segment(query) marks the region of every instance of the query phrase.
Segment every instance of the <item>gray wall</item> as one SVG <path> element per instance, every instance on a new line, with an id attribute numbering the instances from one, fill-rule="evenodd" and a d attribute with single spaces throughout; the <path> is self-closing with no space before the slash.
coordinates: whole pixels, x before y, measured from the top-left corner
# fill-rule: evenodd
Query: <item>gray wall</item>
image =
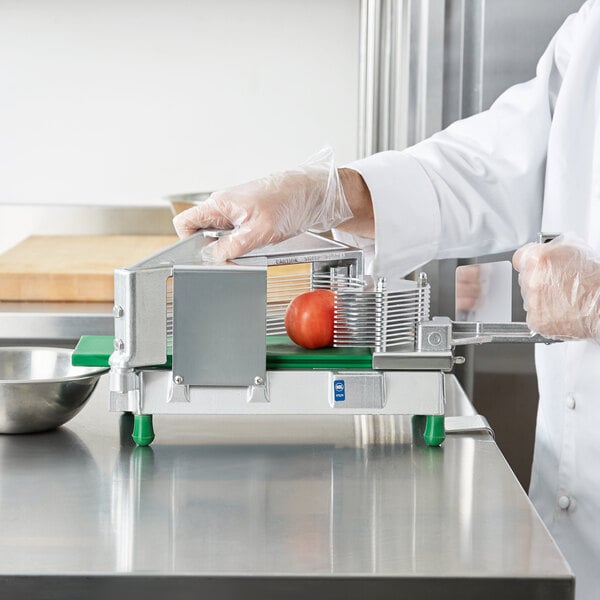
<path id="1" fill-rule="evenodd" d="M 497 97 L 506 89 L 516 83 L 527 80 L 534 76 L 537 62 L 554 34 L 569 14 L 578 10 L 583 3 L 583 0 L 487 0 L 485 8 L 485 20 L 483 82 L 483 109 L 488 108 Z"/>

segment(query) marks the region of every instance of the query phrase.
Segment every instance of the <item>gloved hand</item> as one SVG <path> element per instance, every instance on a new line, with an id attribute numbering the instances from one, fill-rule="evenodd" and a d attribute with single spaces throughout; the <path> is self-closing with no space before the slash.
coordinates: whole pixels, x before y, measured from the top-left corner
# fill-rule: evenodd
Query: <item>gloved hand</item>
<path id="1" fill-rule="evenodd" d="M 471 312 L 478 306 L 482 293 L 481 265 L 476 264 L 466 265 L 457 268 L 455 283 L 456 287 L 455 298 L 455 307 L 457 314 Z"/>
<path id="2" fill-rule="evenodd" d="M 573 237 L 561 236 L 546 244 L 527 244 L 517 251 L 513 258 L 513 265 L 519 273 L 519 281 L 527 315 L 527 322 L 532 331 L 551 337 L 562 339 L 594 339 L 600 342 L 600 263 L 591 248 Z"/>
<path id="3" fill-rule="evenodd" d="M 173 222 L 179 237 L 186 237 L 201 229 L 227 229 L 233 227 L 233 232 L 206 246 L 203 250 L 202 259 L 212 262 L 220 262 L 243 255 L 255 248 L 279 242 L 308 230 L 320 232 L 326 231 L 352 217 L 352 213 L 345 198 L 331 149 L 325 148 L 296 169 L 278 173 L 214 193 L 205 201 L 177 215 Z"/>

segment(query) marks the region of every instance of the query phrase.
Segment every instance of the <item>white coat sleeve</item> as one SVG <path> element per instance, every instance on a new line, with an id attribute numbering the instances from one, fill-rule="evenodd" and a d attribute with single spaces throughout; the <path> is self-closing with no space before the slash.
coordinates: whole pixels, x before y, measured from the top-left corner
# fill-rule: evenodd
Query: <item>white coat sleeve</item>
<path id="1" fill-rule="evenodd" d="M 375 274 L 402 275 L 433 259 L 482 255 L 510 250 L 533 239 L 540 228 L 546 156 L 551 121 L 562 81 L 566 73 L 572 48 L 577 42 L 577 33 L 595 0 L 589 0 L 578 13 L 571 15 L 554 37 L 537 65 L 536 78 L 511 88 L 498 98 L 489 110 L 455 123 L 443 131 L 404 151 L 387 151 L 354 162 L 345 166 L 360 172 L 370 190 L 375 212 L 375 253 L 372 270 Z M 365 245 L 365 240 L 350 240 Z"/>

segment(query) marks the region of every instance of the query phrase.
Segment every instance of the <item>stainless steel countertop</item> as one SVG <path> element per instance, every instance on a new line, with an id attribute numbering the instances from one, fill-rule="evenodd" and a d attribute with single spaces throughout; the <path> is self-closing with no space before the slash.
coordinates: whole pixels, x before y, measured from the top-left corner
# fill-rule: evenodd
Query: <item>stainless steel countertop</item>
<path id="1" fill-rule="evenodd" d="M 450 435 L 441 448 L 429 448 L 413 440 L 413 427 L 422 426 L 409 418 L 321 417 L 207 417 L 163 416 L 155 418 L 156 442 L 149 448 L 133 448 L 129 435 L 131 417 L 108 413 L 108 378 L 104 376 L 86 408 L 66 426 L 56 432 L 26 436 L 0 436 L 0 597 L 5 598 L 273 598 L 397 598 L 420 593 L 422 598 L 526 598 L 565 599 L 573 597 L 573 580 L 569 569 L 492 439 L 486 434 Z M 473 413 L 471 405 L 449 377 L 449 412 Z"/>
<path id="2" fill-rule="evenodd" d="M 12 302 L 0 301 L 0 341 L 4 346 L 11 342 L 50 342 L 54 344 L 58 342 L 74 347 L 74 343 L 84 334 L 91 335 L 113 335 L 114 329 L 113 304 L 92 302 L 88 303 L 72 302 Z"/>

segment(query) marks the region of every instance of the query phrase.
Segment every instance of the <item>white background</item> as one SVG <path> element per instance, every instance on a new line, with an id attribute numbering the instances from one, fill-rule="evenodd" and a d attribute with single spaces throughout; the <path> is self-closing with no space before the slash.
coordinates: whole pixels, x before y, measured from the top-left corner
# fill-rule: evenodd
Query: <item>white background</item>
<path id="1" fill-rule="evenodd" d="M 16 203 L 134 205 L 159 203 L 164 194 L 212 190 L 294 165 L 325 144 L 334 145 L 341 163 L 356 158 L 359 0 L 219 0 L 1 0 L 0 5 L 0 204 Z M 0 239 L 8 230 L 8 217 L 0 215 Z"/>

